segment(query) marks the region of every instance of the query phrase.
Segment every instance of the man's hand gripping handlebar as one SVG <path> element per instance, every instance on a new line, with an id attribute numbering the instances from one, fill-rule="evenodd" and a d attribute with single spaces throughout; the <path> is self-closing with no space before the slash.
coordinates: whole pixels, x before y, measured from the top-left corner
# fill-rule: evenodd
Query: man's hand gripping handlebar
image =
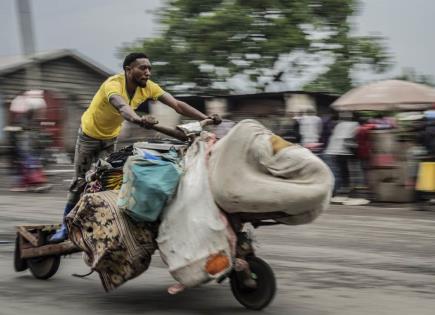
<path id="1" fill-rule="evenodd" d="M 159 125 L 158 124 L 159 122 L 152 116 L 142 116 L 142 121 L 141 126 L 147 129 L 152 129 L 159 132 L 182 141 L 188 141 L 189 137 L 186 133 L 181 130 L 177 128 L 171 128 Z M 199 122 L 200 126 L 203 128 L 206 126 L 214 124 L 217 125 L 221 123 L 221 118 L 216 114 L 215 114 Z"/>

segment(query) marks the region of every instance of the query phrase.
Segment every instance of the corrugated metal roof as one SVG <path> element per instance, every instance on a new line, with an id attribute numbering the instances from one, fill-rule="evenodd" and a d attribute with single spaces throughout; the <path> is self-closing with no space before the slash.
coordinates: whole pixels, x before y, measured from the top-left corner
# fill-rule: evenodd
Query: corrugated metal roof
<path id="1" fill-rule="evenodd" d="M 27 65 L 33 63 L 42 63 L 47 61 L 61 58 L 66 57 L 70 57 L 87 66 L 97 72 L 105 76 L 109 76 L 113 74 L 113 72 L 103 66 L 98 64 L 90 59 L 84 56 L 75 50 L 64 49 L 62 50 L 57 50 L 45 52 L 41 52 L 30 56 L 19 55 L 7 56 L 0 56 L 0 76 L 6 74 L 19 70 L 23 68 Z"/>

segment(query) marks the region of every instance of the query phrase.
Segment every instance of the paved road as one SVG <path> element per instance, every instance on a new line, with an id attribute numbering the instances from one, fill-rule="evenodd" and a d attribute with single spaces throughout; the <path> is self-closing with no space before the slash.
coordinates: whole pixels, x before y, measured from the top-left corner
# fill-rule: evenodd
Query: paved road
<path id="1" fill-rule="evenodd" d="M 313 224 L 295 227 L 287 226 L 268 227 L 255 230 L 258 255 L 266 259 L 275 271 L 278 283 L 277 297 L 263 314 L 300 314 L 315 315 L 338 314 L 349 315 L 356 314 L 433 315 L 435 311 L 435 212 L 423 212 L 413 211 L 411 206 L 395 206 L 384 206 L 344 207 L 335 205 Z M 203 287 L 189 290 L 177 296 L 169 296 L 164 289 L 173 282 L 159 257 L 155 256 L 149 270 L 143 275 L 129 282 L 110 294 L 104 293 L 97 276 L 92 274 L 88 279 L 79 279 L 71 276 L 72 273 L 84 273 L 88 271 L 79 253 L 63 259 L 59 272 L 50 280 L 42 281 L 32 278 L 28 271 L 16 274 L 12 268 L 12 244 L 0 244 L 0 315 L 39 314 L 243 314 L 251 313 L 237 303 L 232 296 L 227 282 L 222 284 L 208 284 Z M 60 215 L 65 193 L 57 191 L 47 194 L 12 194 L 2 191 L 0 195 L 0 241 L 13 241 L 14 225 L 26 223 L 45 223 L 56 222 Z"/>

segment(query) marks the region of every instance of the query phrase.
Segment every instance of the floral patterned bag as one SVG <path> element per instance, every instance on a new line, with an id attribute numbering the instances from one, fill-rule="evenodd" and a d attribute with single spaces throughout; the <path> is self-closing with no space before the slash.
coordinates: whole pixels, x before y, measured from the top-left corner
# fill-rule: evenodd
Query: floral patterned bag
<path id="1" fill-rule="evenodd" d="M 104 288 L 107 292 L 117 287 L 125 282 L 139 275 L 148 269 L 152 255 L 157 247 L 155 240 L 158 227 L 157 223 L 139 223 L 133 220 L 127 215 L 118 209 L 117 205 L 118 191 L 105 191 L 96 193 L 85 194 L 67 217 L 67 222 L 71 241 L 84 251 L 84 259 L 86 264 L 99 273 Z"/>

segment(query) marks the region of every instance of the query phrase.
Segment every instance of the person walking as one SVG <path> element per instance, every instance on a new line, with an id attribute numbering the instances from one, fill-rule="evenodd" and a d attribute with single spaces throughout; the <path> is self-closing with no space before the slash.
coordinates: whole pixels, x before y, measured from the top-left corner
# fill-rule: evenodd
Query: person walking
<path id="1" fill-rule="evenodd" d="M 309 149 L 314 153 L 320 153 L 321 147 L 320 139 L 322 131 L 322 121 L 320 117 L 316 115 L 315 109 L 309 108 L 303 116 L 298 119 L 299 125 L 300 125 L 301 143 L 303 146 Z"/>
<path id="2" fill-rule="evenodd" d="M 354 154 L 350 144 L 356 145 L 355 140 L 356 131 L 359 125 L 358 122 L 352 120 L 352 113 L 339 113 L 342 115 L 334 128 L 331 135 L 327 146 L 324 153 L 326 160 L 333 172 L 335 179 L 335 183 L 333 196 L 344 193 L 345 194 L 349 192 L 350 188 L 350 175 L 349 164 Z"/>

